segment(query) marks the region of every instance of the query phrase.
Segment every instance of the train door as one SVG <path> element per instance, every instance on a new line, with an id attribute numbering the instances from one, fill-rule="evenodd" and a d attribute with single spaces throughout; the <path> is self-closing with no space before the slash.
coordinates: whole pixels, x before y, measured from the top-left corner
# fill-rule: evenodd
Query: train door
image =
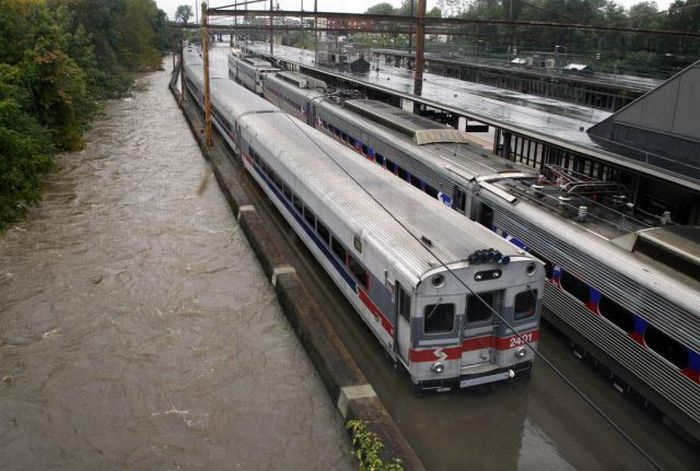
<path id="1" fill-rule="evenodd" d="M 408 359 L 411 340 L 411 326 L 410 322 L 411 314 L 411 298 L 409 294 L 404 291 L 400 284 L 396 281 L 396 298 L 395 302 L 396 310 L 395 347 L 398 356 L 404 365 L 408 365 Z"/>
<path id="2" fill-rule="evenodd" d="M 454 190 L 454 196 L 452 204 L 452 208 L 464 214 L 466 209 L 466 195 L 465 191 L 461 188 L 455 185 Z"/>
<path id="3" fill-rule="evenodd" d="M 494 315 L 494 311 L 499 312 L 503 299 L 503 290 L 468 295 L 466 301 L 466 310 L 462 334 L 463 340 L 462 366 L 474 366 L 489 363 L 495 363 L 495 345 L 498 327 L 498 318 Z"/>
<path id="4" fill-rule="evenodd" d="M 307 124 L 313 127 L 317 126 L 316 125 L 316 106 L 310 102 L 308 103 L 307 104 Z"/>
<path id="5" fill-rule="evenodd" d="M 484 203 L 481 203 L 480 207 L 479 212 L 478 222 L 489 229 L 494 230 L 493 222 L 494 224 L 494 211 L 491 207 Z"/>

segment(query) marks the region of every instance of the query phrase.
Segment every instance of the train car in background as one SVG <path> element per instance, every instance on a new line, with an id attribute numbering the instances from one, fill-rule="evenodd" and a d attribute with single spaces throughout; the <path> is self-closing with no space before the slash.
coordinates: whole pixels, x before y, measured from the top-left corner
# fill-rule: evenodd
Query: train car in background
<path id="1" fill-rule="evenodd" d="M 242 84 L 250 90 L 261 96 L 263 92 L 262 85 L 262 77 L 267 74 L 280 71 L 280 69 L 273 66 L 270 62 L 233 52 L 228 55 L 229 78 Z"/>
<path id="2" fill-rule="evenodd" d="M 401 183 L 387 173 L 376 173 L 372 163 L 356 158 L 351 151 L 229 80 L 211 78 L 212 121 L 232 149 L 241 156 L 244 165 L 396 363 L 404 366 L 417 390 L 445 391 L 529 376 L 535 353 L 524 344 L 537 345 L 544 274 L 542 263 L 480 225 L 469 222 L 425 194 Z M 193 53 L 185 58 L 186 87 L 201 107 L 203 99 L 202 63 Z"/>
<path id="3" fill-rule="evenodd" d="M 628 204 L 627 190 L 609 178 L 600 181 L 561 165 L 545 165 L 545 175 L 533 174 L 533 169 L 506 160 L 471 144 L 464 133 L 379 101 L 359 99 L 344 99 L 336 92 L 310 87 L 301 87 L 272 73 L 263 80 L 264 97 L 350 148 L 364 160 L 374 163 L 378 172 L 390 174 L 419 189 L 472 220 L 477 221 L 546 262 L 548 282 L 545 287 L 545 317 L 612 371 L 615 387 L 621 391 L 636 390 L 697 440 L 700 434 L 700 227 L 660 226 L 663 221 Z"/>

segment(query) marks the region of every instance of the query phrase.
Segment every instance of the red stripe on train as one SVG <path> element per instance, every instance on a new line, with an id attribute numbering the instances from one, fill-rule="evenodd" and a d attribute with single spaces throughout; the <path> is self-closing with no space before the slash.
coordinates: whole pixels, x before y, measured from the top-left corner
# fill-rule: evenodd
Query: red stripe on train
<path id="1" fill-rule="evenodd" d="M 681 371 L 684 375 L 692 380 L 697 383 L 700 383 L 700 372 L 691 368 L 687 368 Z"/>
<path id="2" fill-rule="evenodd" d="M 462 353 L 487 348 L 495 348 L 499 350 L 506 350 L 520 346 L 526 343 L 517 336 L 512 336 L 503 338 L 499 338 L 492 336 L 484 336 L 464 340 L 461 346 L 444 348 L 442 350 L 447 356 L 446 360 L 455 360 L 460 358 Z M 434 353 L 439 349 L 429 349 L 419 350 L 409 349 L 409 360 L 415 362 L 430 362 L 438 360 L 442 355 Z M 539 341 L 539 330 L 519 333 L 523 339 L 529 343 Z"/>
<path id="3" fill-rule="evenodd" d="M 381 319 L 381 323 L 384 330 L 392 336 L 394 335 L 394 328 L 389 320 L 382 312 L 372 301 L 364 290 L 358 288 L 358 295 L 360 299 L 363 303 L 370 311 L 375 317 Z"/>

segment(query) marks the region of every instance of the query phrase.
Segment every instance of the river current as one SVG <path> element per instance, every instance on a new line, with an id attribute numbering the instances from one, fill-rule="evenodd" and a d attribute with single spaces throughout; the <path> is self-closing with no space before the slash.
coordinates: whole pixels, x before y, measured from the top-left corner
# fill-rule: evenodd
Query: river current
<path id="1" fill-rule="evenodd" d="M 139 77 L 132 97 L 108 103 L 86 136 L 87 145 L 84 151 L 59 156 L 56 169 L 46 178 L 43 202 L 22 222 L 0 237 L 0 453 L 3 469 L 351 469 L 352 463 L 343 423 L 280 309 L 272 290 L 215 182 L 198 191 L 207 167 L 167 86 L 169 72 L 158 72 Z"/>

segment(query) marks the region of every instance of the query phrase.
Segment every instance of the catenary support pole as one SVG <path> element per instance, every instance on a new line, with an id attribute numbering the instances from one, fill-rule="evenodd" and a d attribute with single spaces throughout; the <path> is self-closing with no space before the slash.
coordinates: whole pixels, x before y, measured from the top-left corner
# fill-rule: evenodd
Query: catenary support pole
<path id="1" fill-rule="evenodd" d="M 203 23 L 202 34 L 203 62 L 204 83 L 205 89 L 204 103 L 205 125 L 205 141 L 207 146 L 212 145 L 211 112 L 210 79 L 209 76 L 209 42 L 208 19 L 208 13 L 206 3 L 202 1 L 202 25 Z"/>
<path id="2" fill-rule="evenodd" d="M 272 15 L 270 15 L 269 22 L 269 26 L 270 32 L 269 34 L 270 38 L 270 42 L 269 46 L 270 50 L 270 57 L 274 56 L 274 38 L 273 21 L 274 19 Z M 270 11 L 272 14 L 273 10 L 273 0 L 270 0 Z"/>
<path id="3" fill-rule="evenodd" d="M 425 26 L 426 0 L 418 0 L 418 9 L 416 33 L 416 55 L 414 69 L 415 73 L 414 74 L 414 94 L 421 97 L 422 91 L 424 61 Z"/>
<path id="4" fill-rule="evenodd" d="M 180 65 L 180 83 L 181 91 L 180 98 L 181 102 L 186 101 L 186 97 L 187 93 L 186 92 L 185 81 L 184 72 L 185 74 L 184 65 L 184 42 L 182 32 L 180 35 L 179 45 Z"/>

